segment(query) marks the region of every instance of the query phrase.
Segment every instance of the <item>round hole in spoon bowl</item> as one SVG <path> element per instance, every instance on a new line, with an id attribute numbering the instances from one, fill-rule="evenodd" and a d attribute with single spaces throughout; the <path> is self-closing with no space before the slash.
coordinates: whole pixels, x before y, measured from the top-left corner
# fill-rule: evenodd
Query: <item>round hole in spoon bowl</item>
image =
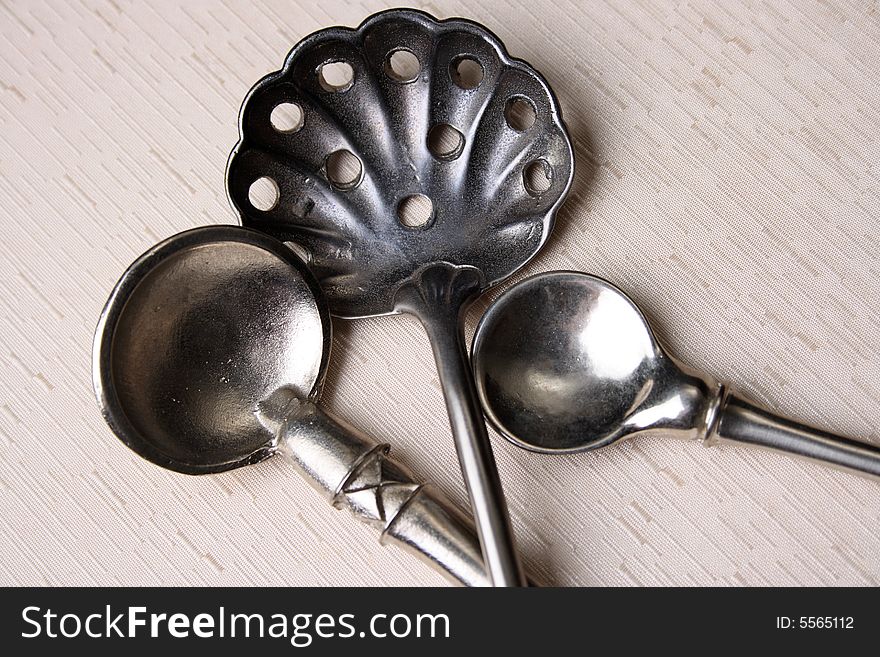
<path id="1" fill-rule="evenodd" d="M 359 158 L 346 149 L 335 151 L 328 156 L 326 160 L 325 167 L 327 177 L 333 186 L 342 190 L 349 190 L 358 186 L 362 180 L 363 174 L 363 167 Z"/>
<path id="2" fill-rule="evenodd" d="M 116 434 L 131 448 L 158 465 L 191 474 L 221 471 L 254 462 L 271 455 L 274 441 L 255 415 L 256 405 L 280 387 L 291 386 L 304 396 L 317 392 L 326 363 L 330 327 L 328 310 L 318 298 L 316 284 L 292 251 L 276 240 L 249 230 L 227 226 L 214 226 L 188 231 L 170 238 L 139 258 L 120 279 L 103 312 L 96 335 L 95 354 L 95 386 L 104 414 Z"/>
<path id="3" fill-rule="evenodd" d="M 626 433 L 621 421 L 650 391 L 659 353 L 654 338 L 640 311 L 627 297 L 601 279 L 575 272 L 552 272 L 528 278 L 503 293 L 488 310 L 479 324 L 473 343 L 473 361 L 478 392 L 487 417 L 505 437 L 524 448 L 541 452 L 570 452 L 596 448 L 613 442 Z"/>
<path id="4" fill-rule="evenodd" d="M 450 77 L 457 86 L 465 90 L 471 90 L 477 88 L 483 80 L 484 72 L 482 65 L 477 60 L 472 57 L 466 55 L 455 58 L 450 65 Z"/>
<path id="5" fill-rule="evenodd" d="M 428 147 L 431 154 L 438 159 L 444 161 L 450 161 L 459 157 L 463 150 L 465 141 L 463 136 L 460 131 L 448 124 L 444 123 L 440 123 L 435 125 L 429 130 L 427 140 Z"/>
<path id="6" fill-rule="evenodd" d="M 354 82 L 354 70 L 348 62 L 338 60 L 324 63 L 319 68 L 317 73 L 320 86 L 326 91 L 333 93 L 342 93 L 352 87 Z"/>
<path id="7" fill-rule="evenodd" d="M 421 70 L 421 64 L 417 56 L 409 50 L 402 47 L 391 52 L 386 59 L 385 66 L 385 72 L 389 77 L 397 82 L 404 83 L 414 82 L 418 77 Z"/>
<path id="8" fill-rule="evenodd" d="M 292 102 L 281 102 L 273 108 L 270 114 L 270 122 L 274 129 L 282 133 L 294 133 L 300 130 L 304 123 L 304 115 L 300 105 Z"/>
<path id="9" fill-rule="evenodd" d="M 509 127 L 518 132 L 525 132 L 534 125 L 537 117 L 535 108 L 532 102 L 524 97 L 518 96 L 510 99 L 505 106 L 505 118 Z"/>
<path id="10" fill-rule="evenodd" d="M 425 228 L 429 226 L 434 214 L 433 204 L 430 198 L 421 194 L 417 194 L 408 196 L 401 200 L 398 206 L 398 217 L 401 223 L 408 228 Z"/>
<path id="11" fill-rule="evenodd" d="M 538 159 L 529 163 L 523 170 L 523 183 L 526 190 L 530 195 L 537 198 L 550 190 L 553 180 L 553 169 L 546 160 Z"/>
<path id="12" fill-rule="evenodd" d="M 254 209 L 263 212 L 268 212 L 276 207 L 280 199 L 280 191 L 277 182 L 273 179 L 267 176 L 262 176 L 254 181 L 250 186 L 248 192 L 248 198 L 249 202 Z"/>

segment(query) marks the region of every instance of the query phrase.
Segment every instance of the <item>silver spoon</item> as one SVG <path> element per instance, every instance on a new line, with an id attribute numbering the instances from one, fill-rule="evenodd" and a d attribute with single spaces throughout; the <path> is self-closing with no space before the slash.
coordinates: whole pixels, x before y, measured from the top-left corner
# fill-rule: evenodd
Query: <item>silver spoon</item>
<path id="1" fill-rule="evenodd" d="M 307 36 L 291 50 L 282 69 L 263 78 L 249 91 L 240 112 L 240 140 L 231 153 L 227 175 L 228 195 L 243 224 L 302 247 L 335 316 L 350 318 L 406 313 L 420 319 L 431 342 L 459 459 L 489 570 L 496 585 L 524 584 L 503 492 L 474 386 L 463 335 L 463 311 L 477 295 L 522 267 L 544 244 L 573 179 L 573 152 L 557 100 L 545 80 L 529 65 L 508 55 L 502 43 L 483 26 L 463 19 L 438 20 L 421 11 L 394 8 L 369 17 L 357 29 L 331 27 Z M 296 121 L 276 121 L 284 111 L 296 115 Z M 260 187 L 274 192 L 258 202 Z"/>
<path id="2" fill-rule="evenodd" d="M 347 508 L 354 516 L 381 531 L 380 542 L 403 546 L 458 583 L 489 586 L 472 521 L 436 492 L 415 481 L 406 468 L 388 457 L 389 445 L 376 442 L 328 415 L 317 405 L 329 357 L 331 327 L 328 309 L 313 277 L 292 250 L 270 237 L 236 226 L 211 226 L 181 233 L 155 246 L 132 264 L 117 283 L 100 318 L 94 345 L 94 387 L 105 418 L 113 431 L 131 449 L 159 466 L 189 474 L 214 473 L 252 464 L 279 453 L 336 508 Z"/>
<path id="3" fill-rule="evenodd" d="M 880 448 L 790 421 L 734 394 L 727 387 L 682 365 L 664 351 L 638 307 L 616 287 L 598 278 L 577 272 L 550 272 L 526 279 L 502 294 L 482 318 L 474 338 L 473 361 L 479 394 L 489 421 L 510 441 L 532 451 L 554 453 L 590 450 L 647 432 L 670 437 L 700 439 L 708 446 L 722 442 L 746 443 L 790 453 L 870 475 L 880 476 Z"/>

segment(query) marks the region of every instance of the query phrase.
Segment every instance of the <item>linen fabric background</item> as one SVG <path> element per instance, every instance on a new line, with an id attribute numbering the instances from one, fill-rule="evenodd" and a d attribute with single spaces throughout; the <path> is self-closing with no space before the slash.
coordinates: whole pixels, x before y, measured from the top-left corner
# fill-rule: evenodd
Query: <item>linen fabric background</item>
<path id="1" fill-rule="evenodd" d="M 279 460 L 216 476 L 186 477 L 149 465 L 123 446 L 104 425 L 92 393 L 90 353 L 93 329 L 111 287 L 132 260 L 162 238 L 201 224 L 236 222 L 225 196 L 224 173 L 242 99 L 255 80 L 279 68 L 291 46 L 311 31 L 338 24 L 353 26 L 387 5 L 379 1 L 159 2 L 10 0 L 0 7 L 0 585 L 439 585 L 446 580 L 397 548 L 378 546 L 376 532 L 335 511 Z M 466 0 L 414 4 L 439 17 L 464 16 L 483 23 L 547 77 L 559 97 L 575 147 L 577 176 L 549 243 L 519 277 L 550 269 L 578 269 L 607 278 L 632 296 L 652 318 L 664 343 L 686 363 L 730 382 L 740 391 L 798 420 L 876 443 L 880 440 L 879 162 L 880 18 L 876 2 L 769 0 L 734 2 Z M 561 585 L 876 585 L 880 579 L 880 484 L 789 457 L 748 449 L 645 438 L 595 453 L 550 458 L 521 451 L 493 434 L 494 447 L 525 563 L 538 578 Z M 392 446 L 396 456 L 462 506 L 466 500 L 428 342 L 414 319 L 395 317 L 335 323 L 334 348 L 324 402 L 328 409 Z M 482 312 L 501 285 L 469 312 L 468 335 Z"/>

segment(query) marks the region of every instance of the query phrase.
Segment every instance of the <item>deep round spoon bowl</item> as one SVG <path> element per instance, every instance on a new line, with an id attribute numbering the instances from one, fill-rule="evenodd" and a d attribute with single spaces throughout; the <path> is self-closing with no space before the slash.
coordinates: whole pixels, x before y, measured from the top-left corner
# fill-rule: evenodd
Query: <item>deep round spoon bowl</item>
<path id="1" fill-rule="evenodd" d="M 331 328 L 329 310 L 314 278 L 295 253 L 278 240 L 258 232 L 234 226 L 209 226 L 174 235 L 137 259 L 122 276 L 110 296 L 99 321 L 94 344 L 94 386 L 103 415 L 118 438 L 143 457 L 163 467 L 192 475 L 218 472 L 256 463 L 277 453 L 336 508 L 347 508 L 355 517 L 380 531 L 381 542 L 395 542 L 458 582 L 470 585 L 489 585 L 472 521 L 389 456 L 389 444 L 380 444 L 324 412 L 318 404 L 330 351 Z"/>
<path id="2" fill-rule="evenodd" d="M 106 419 L 124 442 L 142 456 L 164 467 L 190 474 L 224 471 L 271 456 L 274 441 L 253 411 L 259 402 L 281 387 L 290 386 L 306 399 L 317 392 L 329 352 L 324 345 L 331 335 L 327 306 L 318 303 L 319 290 L 301 261 L 280 242 L 257 232 L 230 226 L 218 226 L 185 232 L 157 247 L 128 270 L 113 292 L 96 333 L 94 383 Z"/>
<path id="3" fill-rule="evenodd" d="M 707 446 L 722 441 L 745 443 L 799 455 L 865 474 L 880 476 L 880 449 L 791 421 L 740 397 L 712 378 L 698 375 L 664 351 L 638 307 L 624 293 L 606 281 L 580 272 L 547 272 L 522 281 L 502 294 L 484 315 L 475 334 L 472 359 L 478 392 L 486 416 L 500 433 L 515 444 L 534 451 L 552 453 L 586 451 L 647 432 L 654 435 L 703 440 Z"/>
<path id="4" fill-rule="evenodd" d="M 574 272 L 560 272 L 531 278 L 505 292 L 484 315 L 474 341 L 474 364 L 478 389 L 488 418 L 506 437 L 523 447 L 536 451 L 580 451 L 606 445 L 623 436 L 625 428 L 621 422 L 664 367 L 663 358 L 639 309 L 626 297 L 609 288 L 600 280 Z"/>

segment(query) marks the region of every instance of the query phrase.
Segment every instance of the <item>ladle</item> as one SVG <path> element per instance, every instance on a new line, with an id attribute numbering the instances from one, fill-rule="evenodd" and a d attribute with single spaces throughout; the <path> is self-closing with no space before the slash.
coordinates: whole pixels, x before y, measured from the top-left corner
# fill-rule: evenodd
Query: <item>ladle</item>
<path id="1" fill-rule="evenodd" d="M 483 548 L 483 555 L 496 586 L 524 584 L 502 488 L 473 383 L 463 335 L 463 310 L 477 295 L 522 267 L 544 245 L 573 178 L 573 152 L 558 102 L 546 81 L 526 62 L 510 57 L 497 37 L 477 23 L 461 19 L 438 20 L 420 10 L 392 9 L 369 17 L 357 28 L 331 27 L 307 36 L 291 50 L 282 69 L 263 78 L 248 93 L 240 113 L 240 139 L 230 155 L 227 177 L 229 196 L 244 225 L 296 244 L 309 254 L 308 265 L 316 276 L 335 316 L 350 318 L 406 313 L 420 319 L 432 345 L 457 451 Z M 286 112 L 297 120 L 278 121 Z"/>
<path id="2" fill-rule="evenodd" d="M 731 392 L 727 386 L 692 371 L 664 352 L 640 310 L 624 293 L 606 281 L 582 273 L 562 271 L 535 275 L 506 290 L 487 311 L 478 326 L 473 345 L 473 362 L 478 390 L 487 417 L 506 438 L 525 449 L 548 453 L 575 452 L 594 449 L 648 432 L 657 435 L 702 440 L 707 446 L 722 442 L 744 443 L 787 452 L 869 475 L 880 476 L 880 448 L 788 420 Z"/>
<path id="3" fill-rule="evenodd" d="M 133 263 L 117 283 L 100 318 L 94 345 L 94 387 L 105 418 L 118 437 L 139 455 L 163 467 L 188 474 L 214 473 L 249 465 L 279 453 L 336 508 L 344 508 L 381 532 L 380 542 L 402 545 L 454 580 L 469 585 L 489 586 L 472 521 L 439 495 L 415 481 L 407 469 L 388 457 L 389 445 L 377 443 L 321 410 L 317 405 L 329 356 L 331 327 L 328 309 L 312 276 L 292 250 L 267 235 L 235 226 L 210 226 L 181 233 L 155 246 Z"/>

